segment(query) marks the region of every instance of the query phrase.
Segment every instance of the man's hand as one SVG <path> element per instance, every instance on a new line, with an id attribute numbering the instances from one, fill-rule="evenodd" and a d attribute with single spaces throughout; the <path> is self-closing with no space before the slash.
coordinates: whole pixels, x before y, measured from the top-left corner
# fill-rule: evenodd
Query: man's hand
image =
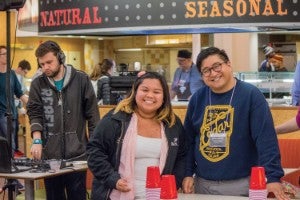
<path id="1" fill-rule="evenodd" d="M 290 198 L 285 194 L 284 189 L 281 184 L 282 183 L 276 182 L 272 183 L 268 183 L 267 185 L 267 188 L 268 192 L 272 192 L 278 200 L 290 200 Z"/>
<path id="2" fill-rule="evenodd" d="M 42 144 L 32 144 L 31 149 L 30 151 L 33 158 L 33 159 L 40 160 L 41 160 L 42 154 Z"/>
<path id="3" fill-rule="evenodd" d="M 184 193 L 193 193 L 194 191 L 194 178 L 192 177 L 185 177 L 182 184 L 183 189 L 182 187 Z"/>
<path id="4" fill-rule="evenodd" d="M 30 151 L 31 154 L 34 160 L 35 159 L 40 160 L 42 156 L 42 151 L 43 147 L 42 144 L 32 144 Z M 41 137 L 41 133 L 40 131 L 36 131 L 32 133 L 33 137 L 33 142 L 35 139 L 39 139 L 40 141 Z"/>

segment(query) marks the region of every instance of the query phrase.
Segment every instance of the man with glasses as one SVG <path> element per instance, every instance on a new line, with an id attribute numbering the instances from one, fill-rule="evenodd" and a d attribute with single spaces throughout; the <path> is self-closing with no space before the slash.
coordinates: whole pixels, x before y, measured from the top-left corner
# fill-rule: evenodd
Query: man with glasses
<path id="1" fill-rule="evenodd" d="M 7 98 L 6 93 L 6 87 L 7 65 L 7 51 L 6 46 L 0 46 L 0 136 L 7 138 L 7 115 L 6 117 L 7 111 L 7 99 L 10 101 L 12 116 L 12 126 L 13 124 L 12 131 L 12 147 L 14 151 L 15 149 L 15 142 L 14 138 L 15 130 L 15 121 L 18 120 L 17 117 L 17 111 L 14 102 L 14 95 L 18 98 L 24 103 L 26 104 L 28 99 L 21 89 L 21 86 L 18 80 L 14 71 L 10 71 L 10 85 L 11 97 Z"/>
<path id="2" fill-rule="evenodd" d="M 192 58 L 192 54 L 190 51 L 186 50 L 178 50 L 177 61 L 179 65 L 179 66 L 176 70 L 174 76 L 173 81 L 170 92 L 171 98 L 172 99 L 174 99 L 177 95 L 177 99 L 180 101 L 185 101 L 190 99 L 191 95 L 195 93 L 200 87 L 204 85 L 204 84 L 198 71 L 196 66 L 193 62 L 191 56 Z"/>
<path id="3" fill-rule="evenodd" d="M 7 50 L 6 46 L 0 46 L 0 136 L 7 138 L 7 134 L 11 134 L 12 143 L 12 153 L 14 153 L 16 146 L 15 144 L 16 122 L 18 119 L 17 114 L 17 110 L 15 106 L 14 100 L 14 96 L 15 96 L 21 100 L 25 105 L 28 101 L 28 97 L 22 92 L 21 86 L 18 80 L 14 71 L 10 71 L 10 87 L 9 87 L 11 95 L 7 98 L 6 75 L 7 77 Z M 11 110 L 12 117 L 11 125 L 12 123 L 11 132 L 12 133 L 7 133 L 7 115 L 8 113 L 7 108 L 8 104 L 7 100 L 10 102 Z M 14 179 L 11 179 L 11 183 L 17 185 L 18 189 L 22 189 L 23 185 L 18 181 Z"/>
<path id="4" fill-rule="evenodd" d="M 271 112 L 263 94 L 254 86 L 250 84 L 239 80 L 234 77 L 231 63 L 225 51 L 214 47 L 210 47 L 200 52 L 197 58 L 196 64 L 206 85 L 197 91 L 190 99 L 184 125 L 185 131 L 187 135 L 188 147 L 186 172 L 186 176 L 183 182 L 183 191 L 190 194 L 194 189 L 196 193 L 221 195 L 244 196 L 248 196 L 251 167 L 259 165 L 265 168 L 267 179 L 267 190 L 274 193 L 277 199 L 282 200 L 288 199 L 285 195 L 282 187 L 280 183 L 280 178 L 284 175 L 280 160 L 280 155 L 277 138 L 274 128 Z"/>

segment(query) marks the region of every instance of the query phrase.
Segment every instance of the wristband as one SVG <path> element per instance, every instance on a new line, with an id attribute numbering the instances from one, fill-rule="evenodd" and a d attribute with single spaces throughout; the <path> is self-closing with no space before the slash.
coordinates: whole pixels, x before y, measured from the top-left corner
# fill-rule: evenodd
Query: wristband
<path id="1" fill-rule="evenodd" d="M 34 139 L 32 144 L 42 144 L 42 140 L 40 139 Z"/>

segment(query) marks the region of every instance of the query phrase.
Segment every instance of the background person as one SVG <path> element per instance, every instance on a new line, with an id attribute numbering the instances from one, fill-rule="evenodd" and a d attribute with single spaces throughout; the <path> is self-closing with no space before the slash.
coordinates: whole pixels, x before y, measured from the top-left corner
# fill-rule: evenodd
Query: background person
<path id="1" fill-rule="evenodd" d="M 294 77 L 294 81 L 293 83 L 291 92 L 292 96 L 292 105 L 297 106 L 299 106 L 300 100 L 300 61 L 298 61 L 295 69 Z"/>
<path id="2" fill-rule="evenodd" d="M 102 63 L 98 63 L 94 68 L 93 71 L 90 76 L 95 93 L 98 101 L 98 105 L 109 105 L 110 103 L 110 90 L 109 77 L 112 75 L 113 71 L 114 66 L 115 68 L 115 63 L 113 60 L 109 59 L 103 59 Z"/>
<path id="3" fill-rule="evenodd" d="M 197 58 L 197 66 L 201 74 L 206 85 L 197 91 L 190 99 L 186 116 L 184 126 L 188 139 L 187 146 L 188 146 L 186 176 L 183 183 L 183 188 L 185 193 L 191 193 L 193 190 L 194 179 L 195 181 L 195 193 L 241 196 L 248 196 L 251 167 L 259 165 L 265 168 L 267 180 L 267 188 L 269 192 L 273 192 L 277 199 L 283 200 L 288 199 L 285 195 L 279 179 L 284 175 L 281 165 L 279 148 L 276 134 L 274 129 L 272 117 L 268 104 L 259 89 L 248 83 L 239 80 L 234 77 L 230 61 L 226 52 L 215 47 L 211 47 L 201 51 Z M 195 179 L 193 177 L 195 173 Z"/>
<path id="4" fill-rule="evenodd" d="M 25 93 L 29 93 L 28 92 L 25 82 L 25 80 L 24 79 L 26 75 L 31 69 L 31 65 L 28 61 L 24 59 L 25 60 L 21 60 L 18 64 L 18 66 L 15 70 L 15 72 L 20 83 L 22 87 L 22 91 Z"/>
<path id="5" fill-rule="evenodd" d="M 265 60 L 263 60 L 260 66 L 259 71 L 262 72 L 266 72 L 275 71 L 275 70 L 270 63 L 269 60 L 275 53 L 274 47 L 273 49 L 271 46 L 265 45 L 263 47 L 263 51 L 265 55 Z"/>
<path id="6" fill-rule="evenodd" d="M 12 148 L 13 152 L 11 153 L 14 153 L 16 147 L 15 146 L 15 137 L 16 121 L 18 120 L 17 115 L 17 110 L 15 106 L 14 100 L 14 96 L 15 96 L 21 100 L 24 104 L 26 104 L 28 100 L 28 98 L 23 92 L 20 84 L 14 71 L 10 71 L 10 86 L 11 96 L 7 97 L 6 87 L 7 65 L 7 50 L 6 46 L 0 46 L 0 136 L 7 138 L 7 134 L 11 134 L 7 132 L 7 106 L 8 104 L 7 99 L 10 103 L 11 108 L 10 108 L 12 116 L 12 128 L 11 126 L 12 135 L 11 133 L 12 139 Z"/>
<path id="7" fill-rule="evenodd" d="M 274 54 L 269 60 L 269 61 L 271 65 L 274 69 L 275 72 L 285 72 L 289 71 L 283 66 L 283 56 L 279 54 Z"/>
<path id="8" fill-rule="evenodd" d="M 140 72 L 138 77 L 134 84 L 130 95 L 119 103 L 115 110 L 110 111 L 98 124 L 87 146 L 88 161 L 88 165 L 94 176 L 92 192 L 92 199 L 96 200 L 101 199 L 109 199 L 113 200 L 126 199 L 134 199 L 145 198 L 145 193 L 146 171 L 148 166 L 159 166 L 162 174 L 175 174 L 177 182 L 177 187 L 181 186 L 184 171 L 185 159 L 185 147 L 184 132 L 182 124 L 180 120 L 173 112 L 166 80 L 156 72 Z"/>
<path id="9" fill-rule="evenodd" d="M 283 56 L 279 54 L 274 54 L 270 59 L 269 57 L 269 62 L 272 67 L 273 69 L 274 67 L 274 72 L 288 72 L 288 71 L 283 65 Z M 289 96 L 290 94 L 290 92 L 277 92 L 271 95 L 273 99 L 279 98 L 277 99 L 281 99 L 285 96 Z M 265 97 L 268 98 L 269 98 L 269 93 L 265 93 Z"/>
<path id="10" fill-rule="evenodd" d="M 65 56 L 59 45 L 53 41 L 47 41 L 40 44 L 36 50 L 35 54 L 39 64 L 43 70 L 43 74 L 35 79 L 31 84 L 27 109 L 30 122 L 33 141 L 30 151 L 34 159 L 54 159 L 77 160 L 82 160 L 86 159 L 85 147 L 88 141 L 88 135 L 91 135 L 99 119 L 99 115 L 96 98 L 89 78 L 87 74 L 81 71 L 77 70 L 73 67 L 65 64 Z M 86 171 L 74 172 L 44 179 L 46 191 L 47 200 L 56 200 L 60 199 L 81 200 L 86 199 Z M 88 134 L 85 130 L 88 129 Z"/>
<path id="11" fill-rule="evenodd" d="M 179 65 L 174 74 L 173 80 L 170 91 L 171 99 L 175 99 L 176 95 L 178 100 L 189 100 L 189 99 L 193 93 L 195 93 L 198 89 L 204 85 L 198 70 L 192 60 L 192 54 L 190 51 L 186 50 L 179 50 L 177 56 L 177 61 Z"/>
<path id="12" fill-rule="evenodd" d="M 12 69 L 10 72 L 10 97 L 7 97 L 7 86 L 6 82 L 7 70 L 7 50 L 6 46 L 0 46 L 0 136 L 7 138 L 8 134 L 11 134 L 11 140 L 12 156 L 16 150 L 16 128 L 18 117 L 17 111 L 14 100 L 14 96 L 21 100 L 25 105 L 29 98 L 23 93 L 20 82 L 18 80 L 16 74 Z M 7 114 L 11 114 L 11 133 L 8 133 L 7 126 L 8 119 Z M 24 186 L 17 180 L 11 179 L 12 183 L 16 184 L 18 188 L 16 189 L 23 189 Z M 11 107 L 10 108 L 11 113 L 8 113 L 8 100 Z"/>
<path id="13" fill-rule="evenodd" d="M 15 70 L 16 75 L 21 86 L 23 92 L 26 96 L 28 93 L 28 92 L 24 79 L 26 75 L 31 69 L 31 65 L 26 59 L 22 60 L 18 63 L 18 67 Z M 19 120 L 16 120 L 16 127 L 15 132 L 16 130 L 15 137 L 15 148 L 14 157 L 19 157 L 24 156 L 24 153 L 19 150 L 18 134 L 19 130 Z M 26 111 L 23 104 L 22 103 L 18 98 L 15 98 L 15 103 L 17 110 L 17 119 L 19 119 L 19 115 L 25 115 L 26 113 Z"/>

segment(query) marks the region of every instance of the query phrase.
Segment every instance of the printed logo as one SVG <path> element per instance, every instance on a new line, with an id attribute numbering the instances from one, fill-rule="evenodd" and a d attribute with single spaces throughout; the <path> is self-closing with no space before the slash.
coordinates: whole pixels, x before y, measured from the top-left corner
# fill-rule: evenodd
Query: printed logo
<path id="1" fill-rule="evenodd" d="M 53 127 L 54 125 L 54 114 L 53 101 L 54 103 L 53 95 L 53 91 L 51 89 L 47 88 L 44 88 L 41 90 L 41 94 L 44 108 L 45 118 L 47 126 L 48 127 Z"/>
<path id="2" fill-rule="evenodd" d="M 178 138 L 174 138 L 172 142 L 171 141 L 171 146 L 179 146 L 178 143 Z"/>
<path id="3" fill-rule="evenodd" d="M 230 145 L 230 135 L 231 137 L 233 127 L 234 109 L 231 105 L 215 105 L 213 106 L 207 106 L 205 111 L 203 123 L 200 129 L 200 145 L 199 150 L 203 157 L 212 162 L 217 162 L 225 158 L 229 155 Z"/>

